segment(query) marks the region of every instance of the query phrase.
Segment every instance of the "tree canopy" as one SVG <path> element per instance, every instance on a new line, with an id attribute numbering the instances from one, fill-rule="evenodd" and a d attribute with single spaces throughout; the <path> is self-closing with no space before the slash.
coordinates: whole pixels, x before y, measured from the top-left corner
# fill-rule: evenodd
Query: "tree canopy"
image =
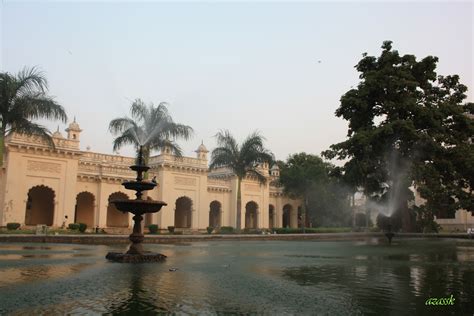
<path id="1" fill-rule="evenodd" d="M 54 98 L 48 95 L 48 83 L 44 73 L 34 67 L 30 68 L 25 68 L 15 75 L 5 72 L 0 74 L 0 122 L 1 126 L 0 165 L 3 161 L 4 143 L 4 138 L 9 134 L 15 132 L 30 135 L 35 135 L 41 137 L 52 146 L 54 146 L 50 131 L 44 126 L 32 121 L 38 119 L 47 119 L 67 121 L 67 116 L 63 107 L 54 100 Z"/>
<path id="2" fill-rule="evenodd" d="M 147 105 L 140 99 L 136 99 L 132 104 L 130 109 L 131 117 L 124 117 L 113 119 L 109 124 L 109 129 L 113 134 L 118 136 L 114 140 L 113 145 L 114 151 L 126 145 L 132 145 L 138 150 L 142 145 L 146 161 L 150 155 L 152 150 L 161 150 L 166 147 L 170 148 L 173 153 L 178 156 L 182 155 L 181 147 L 176 142 L 177 139 L 189 139 L 193 132 L 192 128 L 186 125 L 175 123 L 170 115 L 166 106 L 167 104 L 163 102 L 156 106 L 152 103 Z"/>
<path id="3" fill-rule="evenodd" d="M 382 51 L 379 57 L 369 56 L 365 53 L 363 57 L 355 67 L 359 73 L 360 81 L 356 88 L 351 89 L 342 96 L 335 115 L 349 121 L 348 140 L 333 145 L 323 155 L 328 158 L 345 159 L 344 172 L 349 174 L 355 185 L 364 188 L 365 194 L 370 197 L 380 197 L 396 201 L 394 211 L 401 212 L 405 230 L 411 230 L 410 216 L 407 203 L 414 199 L 409 188 L 412 184 L 426 201 L 426 206 L 437 216 L 453 216 L 455 209 L 465 208 L 473 212 L 474 158 L 472 139 L 474 132 L 473 116 L 474 112 L 474 104 L 465 102 L 467 87 L 460 83 L 459 75 L 438 76 L 436 72 L 438 57 L 428 56 L 418 61 L 414 55 L 400 55 L 398 51 L 392 48 L 392 41 L 385 41 L 382 46 Z"/>
<path id="4" fill-rule="evenodd" d="M 319 226 L 346 226 L 350 221 L 349 206 L 349 202 L 348 198 L 350 191 L 346 185 L 342 182 L 337 168 L 331 164 L 324 161 L 318 156 L 304 153 L 295 154 L 290 156 L 284 165 L 280 167 L 280 182 L 284 188 L 284 192 L 290 196 L 302 199 L 302 211 L 303 215 L 308 217 L 313 224 Z"/>

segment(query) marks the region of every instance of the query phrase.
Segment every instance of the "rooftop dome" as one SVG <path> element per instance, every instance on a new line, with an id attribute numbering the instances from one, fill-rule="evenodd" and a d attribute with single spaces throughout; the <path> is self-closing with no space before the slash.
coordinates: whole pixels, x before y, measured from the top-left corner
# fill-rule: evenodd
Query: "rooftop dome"
<path id="1" fill-rule="evenodd" d="M 277 164 L 274 164 L 271 168 L 271 170 L 279 170 L 279 168 Z"/>
<path id="2" fill-rule="evenodd" d="M 59 130 L 59 125 L 57 129 L 52 135 L 52 137 L 57 138 L 64 138 L 60 131 Z"/>
<path id="3" fill-rule="evenodd" d="M 207 148 L 205 146 L 203 143 L 203 140 L 201 144 L 196 151 L 197 152 L 208 152 Z"/>
<path id="4" fill-rule="evenodd" d="M 78 132 L 82 131 L 79 126 L 80 125 L 76 122 L 76 118 L 74 116 L 74 120 L 73 122 L 69 124 L 68 129 L 67 127 L 66 131 L 70 130 L 73 131 L 80 131 Z"/>

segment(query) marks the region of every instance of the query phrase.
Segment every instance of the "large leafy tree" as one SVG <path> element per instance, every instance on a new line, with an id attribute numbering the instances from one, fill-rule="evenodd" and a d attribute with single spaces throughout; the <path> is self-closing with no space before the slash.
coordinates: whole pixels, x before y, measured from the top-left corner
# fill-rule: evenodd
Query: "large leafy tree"
<path id="1" fill-rule="evenodd" d="M 302 216 L 303 228 L 306 222 L 306 216 L 310 217 L 312 222 L 316 225 L 321 225 L 330 226 L 347 224 L 348 197 L 349 191 L 346 186 L 342 184 L 338 168 L 329 163 L 324 161 L 319 156 L 303 153 L 294 154 L 290 156 L 281 168 L 279 181 L 283 185 L 285 194 L 302 200 Z"/>
<path id="2" fill-rule="evenodd" d="M 239 145 L 229 131 L 221 131 L 216 134 L 217 142 L 217 146 L 211 153 L 210 169 L 223 168 L 228 168 L 234 173 L 237 178 L 237 210 L 236 227 L 238 231 L 241 229 L 241 210 L 242 206 L 241 195 L 241 181 L 248 175 L 254 176 L 262 183 L 266 183 L 267 179 L 266 175 L 262 174 L 258 168 L 260 164 L 265 163 L 271 164 L 273 160 L 273 154 L 264 147 L 264 137 L 257 132 L 251 134 Z"/>
<path id="3" fill-rule="evenodd" d="M 49 145 L 54 146 L 50 131 L 44 126 L 32 121 L 38 119 L 52 119 L 67 122 L 67 116 L 63 107 L 54 100 L 54 98 L 48 95 L 48 84 L 44 74 L 36 68 L 26 68 L 26 67 L 15 75 L 7 72 L 0 73 L 0 146 L 0 166 L 3 162 L 3 155 L 5 148 L 5 137 L 13 132 L 38 136 L 44 139 Z"/>
<path id="4" fill-rule="evenodd" d="M 347 160 L 344 166 L 345 172 L 350 172 L 355 184 L 365 189 L 366 196 L 387 199 L 394 213 L 398 213 L 402 220 L 402 227 L 408 231 L 413 229 L 413 218 L 409 210 L 409 201 L 414 199 L 409 187 L 414 185 L 422 197 L 427 200 L 426 204 L 435 215 L 452 216 L 455 210 L 462 207 L 472 211 L 474 207 L 472 190 L 474 183 L 474 152 L 471 140 L 474 133 L 474 125 L 472 117 L 474 110 L 474 103 L 465 103 L 467 87 L 461 84 L 457 75 L 445 76 L 438 76 L 436 72 L 437 57 L 428 56 L 418 61 L 414 55 L 400 55 L 398 51 L 392 49 L 392 42 L 388 41 L 383 43 L 381 56 L 376 57 L 365 54 L 355 67 L 360 73 L 360 81 L 357 87 L 346 92 L 341 98 L 336 114 L 349 122 L 348 139 L 340 143 L 332 145 L 330 150 L 323 153 L 326 157 Z"/>
<path id="5" fill-rule="evenodd" d="M 133 145 L 137 151 L 142 147 L 145 161 L 147 162 L 153 150 L 161 150 L 166 147 L 170 148 L 173 153 L 178 156 L 182 156 L 182 150 L 175 140 L 182 139 L 188 140 L 192 135 L 193 131 L 191 127 L 186 125 L 175 123 L 169 113 L 165 103 L 163 102 L 156 106 L 152 103 L 148 105 L 138 98 L 132 104 L 130 110 L 131 117 L 124 117 L 113 119 L 109 124 L 109 129 L 116 137 L 113 142 L 113 149 L 117 150 L 126 145 Z"/>

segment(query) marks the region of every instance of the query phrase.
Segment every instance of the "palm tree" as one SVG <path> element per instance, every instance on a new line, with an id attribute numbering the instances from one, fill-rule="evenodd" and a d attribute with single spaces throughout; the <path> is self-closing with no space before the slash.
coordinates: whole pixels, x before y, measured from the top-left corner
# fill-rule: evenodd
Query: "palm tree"
<path id="1" fill-rule="evenodd" d="M 254 132 L 248 136 L 240 146 L 236 142 L 235 138 L 231 135 L 229 131 L 219 131 L 216 136 L 218 147 L 213 150 L 211 155 L 210 170 L 223 167 L 230 168 L 237 178 L 237 214 L 236 227 L 239 232 L 241 228 L 241 183 L 243 178 L 247 175 L 251 175 L 256 176 L 260 183 L 265 183 L 267 179 L 264 175 L 259 172 L 258 165 L 266 162 L 270 164 L 273 160 L 273 154 L 265 148 L 263 144 L 264 138 L 258 132 Z"/>
<path id="2" fill-rule="evenodd" d="M 30 68 L 25 67 L 15 75 L 6 72 L 0 73 L 0 122 L 1 126 L 0 139 L 0 167 L 3 163 L 3 154 L 5 151 L 5 137 L 13 132 L 38 136 L 45 140 L 48 144 L 54 148 L 54 144 L 51 136 L 51 132 L 45 127 L 32 121 L 40 118 L 59 120 L 66 122 L 67 116 L 63 107 L 57 103 L 52 97 L 47 95 L 48 88 L 48 84 L 43 72 L 34 67 Z"/>
<path id="3" fill-rule="evenodd" d="M 175 123 L 170 115 L 164 101 L 155 107 L 153 103 L 146 105 L 141 99 L 136 99 L 132 104 L 130 109 L 131 117 L 125 117 L 113 119 L 109 124 L 109 129 L 114 135 L 118 135 L 113 142 L 113 149 L 118 150 L 123 146 L 129 144 L 134 145 L 137 151 L 137 156 L 141 145 L 142 145 L 145 162 L 147 163 L 152 150 L 160 150 L 168 146 L 174 154 L 178 156 L 182 156 L 182 151 L 179 145 L 175 142 L 178 138 L 189 139 L 193 132 L 191 127 L 184 125 Z"/>

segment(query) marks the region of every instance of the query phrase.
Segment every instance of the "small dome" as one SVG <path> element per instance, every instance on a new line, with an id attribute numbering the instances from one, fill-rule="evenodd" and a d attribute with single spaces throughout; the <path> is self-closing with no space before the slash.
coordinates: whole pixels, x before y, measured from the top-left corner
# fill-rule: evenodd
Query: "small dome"
<path id="1" fill-rule="evenodd" d="M 271 168 L 272 171 L 278 171 L 279 169 L 278 165 L 276 164 L 274 164 Z"/>
<path id="2" fill-rule="evenodd" d="M 82 131 L 79 126 L 80 125 L 76 122 L 76 118 L 74 116 L 74 120 L 73 122 L 69 124 L 67 131 L 80 131 L 78 132 Z"/>
<path id="3" fill-rule="evenodd" d="M 208 152 L 208 151 L 204 144 L 203 145 L 203 141 L 196 151 L 197 152 Z"/>
<path id="4" fill-rule="evenodd" d="M 59 125 L 58 128 L 52 135 L 52 137 L 57 138 L 64 138 L 60 131 L 59 130 Z"/>

